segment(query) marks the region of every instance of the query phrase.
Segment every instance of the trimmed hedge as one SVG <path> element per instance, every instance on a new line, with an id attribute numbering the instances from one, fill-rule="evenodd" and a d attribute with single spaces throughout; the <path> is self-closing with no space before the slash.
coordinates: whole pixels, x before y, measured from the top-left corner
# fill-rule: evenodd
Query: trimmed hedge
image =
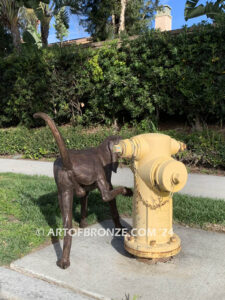
<path id="1" fill-rule="evenodd" d="M 199 121 L 208 122 L 223 122 L 225 115 L 225 68 L 225 30 L 224 26 L 200 25 L 195 27 L 191 33 L 185 27 L 180 34 L 174 35 L 152 31 L 144 34 L 135 40 L 124 40 L 119 49 L 115 41 L 106 45 L 100 49 L 86 49 L 77 47 L 53 48 L 46 49 L 24 48 L 20 56 L 12 54 L 5 58 L 0 58 L 0 89 L 1 101 L 0 112 L 1 116 L 0 126 L 8 126 L 20 124 L 31 127 L 43 124 L 40 120 L 33 120 L 32 113 L 39 111 L 43 111 L 51 115 L 60 124 L 71 121 L 76 124 L 86 125 L 99 123 L 109 125 L 113 123 L 132 124 L 141 123 L 141 127 L 148 127 L 150 123 L 169 115 L 181 118 L 191 124 Z"/>
<path id="2" fill-rule="evenodd" d="M 38 159 L 42 157 L 53 157 L 59 154 L 59 151 L 54 138 L 49 128 L 48 127 L 44 127 L 33 129 L 29 129 L 25 127 L 16 127 L 18 128 L 0 129 L 0 155 L 11 155 L 22 154 L 26 158 L 34 159 Z M 62 127 L 58 127 L 63 137 L 68 148 L 81 149 L 98 146 L 105 138 L 111 135 L 118 134 L 110 128 L 100 127 L 97 129 L 90 128 L 88 131 L 80 126 L 76 127 L 70 126 L 64 126 Z M 133 130 L 128 130 L 125 128 L 120 131 L 119 135 L 123 137 L 130 137 L 138 132 Z"/>
<path id="3" fill-rule="evenodd" d="M 205 129 L 204 131 L 188 133 L 174 130 L 170 130 L 162 132 L 186 143 L 188 148 L 188 150 L 177 154 L 177 158 L 182 161 L 187 165 L 211 168 L 220 168 L 225 170 L 225 138 L 223 133 Z M 24 158 L 37 159 L 44 157 L 48 158 L 57 156 L 59 153 L 56 143 L 48 126 L 36 129 L 29 129 L 22 127 L 17 128 L 0 130 L 0 155 L 11 155 L 22 154 Z M 121 136 L 123 138 L 128 138 L 146 132 L 146 130 L 139 128 L 139 129 L 123 127 L 119 132 L 115 132 L 112 128 L 104 127 L 85 129 L 80 126 L 76 127 L 70 126 L 62 126 L 60 130 L 64 138 L 68 148 L 81 149 L 97 146 L 108 136 L 116 134 Z M 155 128 L 149 128 L 147 132 L 157 132 Z"/>

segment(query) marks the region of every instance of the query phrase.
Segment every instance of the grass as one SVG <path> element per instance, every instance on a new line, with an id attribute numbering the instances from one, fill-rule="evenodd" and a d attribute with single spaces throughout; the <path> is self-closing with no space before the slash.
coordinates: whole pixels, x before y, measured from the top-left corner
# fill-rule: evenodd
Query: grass
<path id="1" fill-rule="evenodd" d="M 51 238 L 44 235 L 37 235 L 36 230 L 42 228 L 46 234 L 50 228 L 58 228 L 62 226 L 60 211 L 58 205 L 56 187 L 53 179 L 47 177 L 31 176 L 5 173 L 0 175 L 0 265 L 7 264 L 36 248 Z M 174 221 L 190 225 L 203 227 L 208 223 L 225 225 L 225 201 L 202 198 L 198 198 L 175 194 L 174 197 Z M 98 191 L 93 191 L 89 198 L 87 222 L 91 224 L 104 219 L 110 218 L 110 214 L 108 204 L 103 202 Z M 132 206 L 132 199 L 118 196 L 117 201 L 119 211 L 122 216 L 131 216 Z M 74 226 L 77 226 L 80 218 L 80 205 L 78 199 L 74 199 L 74 207 L 73 211 L 74 217 Z"/>

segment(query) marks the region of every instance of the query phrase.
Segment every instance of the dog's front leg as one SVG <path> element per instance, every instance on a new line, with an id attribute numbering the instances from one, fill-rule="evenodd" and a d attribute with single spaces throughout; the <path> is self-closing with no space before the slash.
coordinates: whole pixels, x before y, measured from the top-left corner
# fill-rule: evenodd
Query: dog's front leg
<path id="1" fill-rule="evenodd" d="M 79 224 L 80 229 L 81 228 L 84 228 L 88 226 L 88 223 L 86 221 L 87 212 L 88 198 L 88 192 L 87 195 L 84 197 L 80 199 L 81 203 L 81 220 Z"/>
<path id="2" fill-rule="evenodd" d="M 110 209 L 111 215 L 116 229 L 117 228 L 123 228 L 123 227 L 120 222 L 120 218 L 117 207 L 116 198 L 115 198 L 110 201 L 109 202 Z M 106 181 L 110 183 L 110 190 L 113 190 L 113 187 L 111 183 L 111 179 L 109 179 Z"/>
<path id="3" fill-rule="evenodd" d="M 60 268 L 65 269 L 69 267 L 70 265 L 70 258 L 69 260 L 71 247 L 72 238 L 71 234 L 72 224 L 72 211 L 73 193 L 73 189 L 71 188 L 66 188 L 65 190 L 61 191 L 59 191 L 59 202 L 63 220 L 63 226 L 65 230 L 64 233 L 63 248 L 63 252 L 62 257 L 57 263 L 57 264 Z"/>
<path id="4" fill-rule="evenodd" d="M 116 228 L 123 228 L 123 227 L 120 222 L 120 219 L 117 207 L 116 201 L 115 197 L 113 200 L 109 201 L 109 204 L 112 217 L 115 227 Z"/>

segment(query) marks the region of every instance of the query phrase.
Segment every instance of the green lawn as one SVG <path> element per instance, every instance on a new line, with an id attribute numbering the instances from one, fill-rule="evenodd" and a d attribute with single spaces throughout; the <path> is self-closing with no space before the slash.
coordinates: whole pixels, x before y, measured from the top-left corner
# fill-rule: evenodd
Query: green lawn
<path id="1" fill-rule="evenodd" d="M 36 234 L 37 229 L 42 228 L 44 232 L 48 232 L 50 228 L 57 228 L 62 225 L 60 212 L 58 205 L 56 187 L 53 179 L 46 177 L 30 176 L 5 173 L 0 175 L 0 264 L 7 264 L 32 250 L 51 238 L 45 236 Z M 185 224 L 204 227 L 205 223 L 211 223 L 225 225 L 225 201 L 191 197 L 176 194 L 174 197 L 174 220 Z M 104 219 L 110 218 L 108 204 L 103 202 L 98 191 L 93 191 L 89 197 L 88 214 L 88 223 L 91 224 Z M 117 202 L 120 214 L 126 216 L 130 216 L 132 209 L 132 199 L 119 196 Z M 74 199 L 74 226 L 78 225 L 80 214 L 80 207 L 78 199 Z"/>

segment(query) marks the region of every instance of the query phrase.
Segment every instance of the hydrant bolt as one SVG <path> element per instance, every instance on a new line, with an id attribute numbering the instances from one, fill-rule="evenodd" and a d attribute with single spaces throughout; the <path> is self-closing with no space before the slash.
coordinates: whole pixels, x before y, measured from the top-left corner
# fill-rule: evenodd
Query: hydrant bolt
<path id="1" fill-rule="evenodd" d="M 176 238 L 175 237 L 171 237 L 170 240 L 171 242 L 175 242 L 176 240 Z"/>
<path id="2" fill-rule="evenodd" d="M 150 241 L 150 246 L 155 246 L 156 245 L 156 241 L 155 240 L 151 240 L 153 241 Z"/>

